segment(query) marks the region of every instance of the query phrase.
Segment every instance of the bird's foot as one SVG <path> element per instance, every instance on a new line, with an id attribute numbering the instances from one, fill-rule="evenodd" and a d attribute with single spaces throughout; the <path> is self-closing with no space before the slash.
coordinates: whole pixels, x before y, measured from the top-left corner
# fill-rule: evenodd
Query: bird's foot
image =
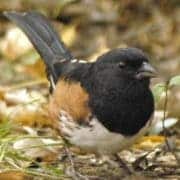
<path id="1" fill-rule="evenodd" d="M 83 175 L 77 171 L 76 171 L 74 167 L 71 166 L 67 168 L 66 171 L 66 175 L 70 177 L 74 180 L 89 180 L 89 178 L 87 176 Z"/>
<path id="2" fill-rule="evenodd" d="M 120 157 L 118 154 L 115 154 L 114 157 L 115 157 L 117 162 L 118 162 L 119 166 L 123 168 L 127 173 L 127 174 L 132 175 L 130 174 L 134 174 L 134 173 L 133 169 L 128 166 L 127 165 Z"/>
<path id="3" fill-rule="evenodd" d="M 117 161 L 112 160 L 110 156 L 104 155 L 100 157 L 98 157 L 92 158 L 90 161 L 91 165 L 97 166 L 101 166 L 105 164 L 107 164 L 114 168 L 115 168 L 119 167 L 119 163 L 115 162 Z"/>

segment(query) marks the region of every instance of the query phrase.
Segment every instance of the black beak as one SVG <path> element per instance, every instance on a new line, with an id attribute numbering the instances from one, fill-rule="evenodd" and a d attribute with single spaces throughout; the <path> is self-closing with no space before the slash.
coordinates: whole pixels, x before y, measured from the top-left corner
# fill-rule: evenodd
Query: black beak
<path id="1" fill-rule="evenodd" d="M 146 77 L 151 78 L 156 77 L 157 76 L 157 72 L 154 67 L 153 67 L 147 62 L 143 62 L 143 63 L 139 69 L 138 70 L 135 76 L 137 79 L 141 79 Z"/>

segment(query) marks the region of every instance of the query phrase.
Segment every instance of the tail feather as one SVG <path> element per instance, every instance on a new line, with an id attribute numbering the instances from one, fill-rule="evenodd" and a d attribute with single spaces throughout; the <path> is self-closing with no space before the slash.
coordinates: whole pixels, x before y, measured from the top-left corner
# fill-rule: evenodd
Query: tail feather
<path id="1" fill-rule="evenodd" d="M 29 39 L 37 50 L 40 55 L 43 59 L 47 67 L 48 72 L 52 75 L 52 76 L 55 82 L 58 79 L 56 71 L 54 67 L 54 64 L 65 60 L 69 61 L 69 60 L 73 59 L 73 57 L 69 51 L 66 48 L 64 44 L 59 37 L 57 32 L 54 29 L 47 18 L 39 13 L 35 12 L 20 13 L 16 12 L 4 12 L 4 15 L 9 19 L 17 24 L 25 33 L 28 37 Z"/>

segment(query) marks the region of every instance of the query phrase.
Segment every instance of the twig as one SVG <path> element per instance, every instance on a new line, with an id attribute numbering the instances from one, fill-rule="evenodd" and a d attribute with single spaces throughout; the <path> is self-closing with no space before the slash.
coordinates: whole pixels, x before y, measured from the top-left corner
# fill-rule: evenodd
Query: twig
<path id="1" fill-rule="evenodd" d="M 165 121 L 167 112 L 168 96 L 169 85 L 169 81 L 170 80 L 166 81 L 165 88 L 165 98 L 163 110 L 163 121 L 162 119 L 163 133 L 165 138 L 165 142 L 169 152 L 171 152 L 174 156 L 178 164 L 179 166 L 180 164 L 180 160 L 177 155 L 173 150 L 170 145 L 168 139 L 168 135 L 167 130 L 165 126 Z"/>
<path id="2" fill-rule="evenodd" d="M 165 98 L 163 110 L 163 118 L 162 123 L 163 129 L 163 133 L 165 137 L 165 141 L 167 145 L 168 149 L 170 149 L 170 147 L 167 140 L 167 130 L 165 126 L 165 122 L 167 109 L 168 97 L 169 82 L 169 80 L 168 80 L 165 85 Z"/>

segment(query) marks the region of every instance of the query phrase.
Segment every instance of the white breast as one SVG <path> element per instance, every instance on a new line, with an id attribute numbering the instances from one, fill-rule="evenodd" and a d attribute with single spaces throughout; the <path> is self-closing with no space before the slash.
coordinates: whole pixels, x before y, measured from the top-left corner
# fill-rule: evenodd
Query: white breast
<path id="1" fill-rule="evenodd" d="M 135 142 L 136 138 L 137 139 L 144 134 L 149 126 L 150 122 L 149 120 L 146 125 L 135 135 L 131 136 L 124 136 L 120 134 L 111 132 L 102 125 L 96 118 L 92 118 L 88 126 L 82 125 L 80 125 L 73 121 L 71 117 L 69 116 L 64 112 L 62 112 L 60 118 L 60 128 L 61 132 L 64 136 L 70 143 L 83 149 L 97 154 L 113 154 L 119 151 L 128 147 Z"/>

